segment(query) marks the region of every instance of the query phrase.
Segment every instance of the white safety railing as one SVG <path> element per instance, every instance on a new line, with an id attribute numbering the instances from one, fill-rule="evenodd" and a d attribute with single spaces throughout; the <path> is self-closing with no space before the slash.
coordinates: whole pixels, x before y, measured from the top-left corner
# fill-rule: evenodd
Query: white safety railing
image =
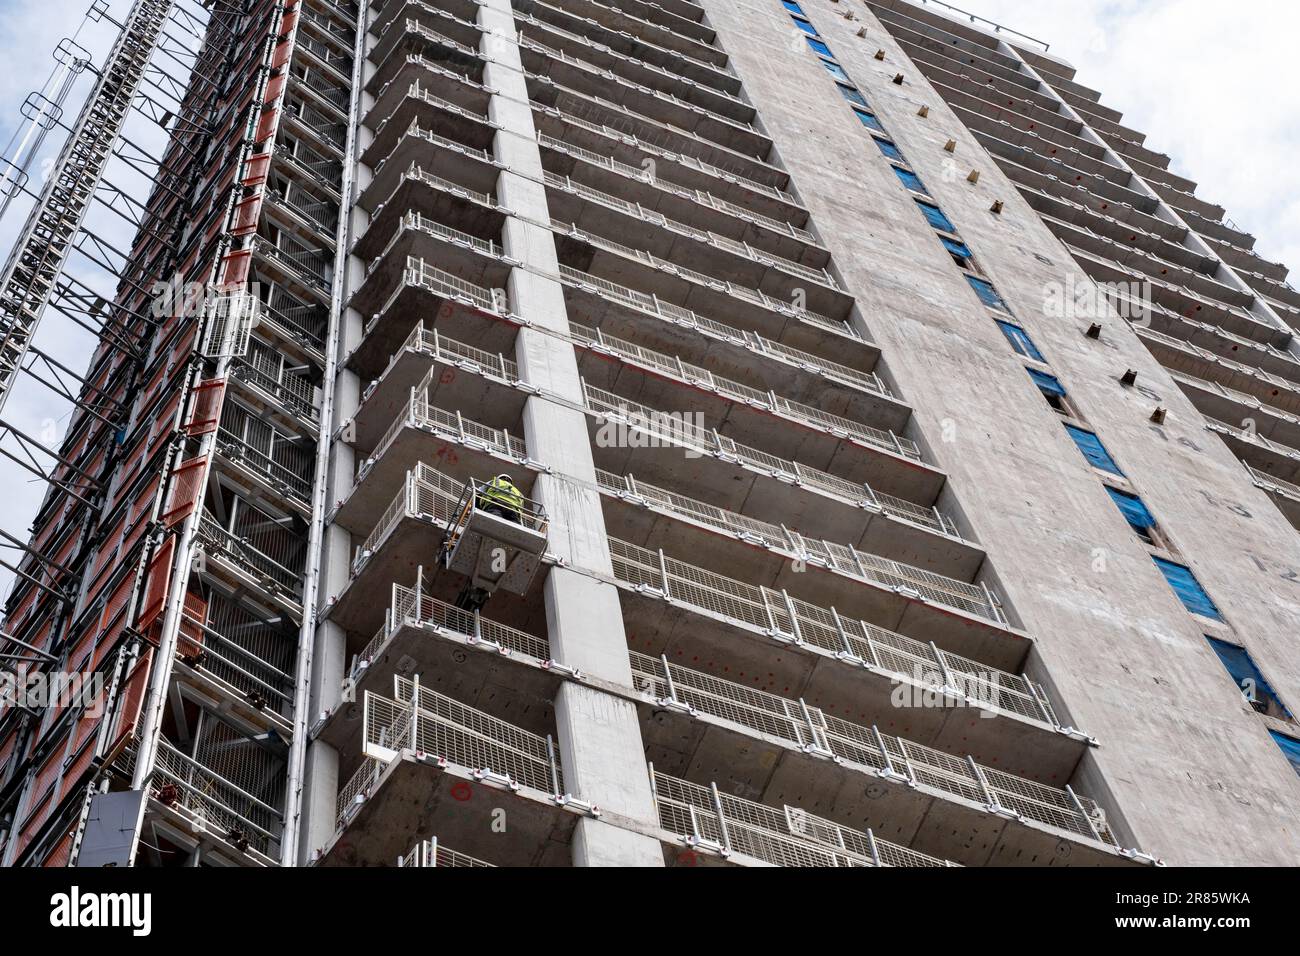
<path id="1" fill-rule="evenodd" d="M 394 700 L 367 691 L 364 700 L 363 763 L 339 795 L 335 822 L 342 831 L 378 785 L 384 764 L 403 750 L 438 758 L 509 790 L 527 787 L 559 802 L 568 800 L 554 742 L 423 687 L 418 681 L 396 676 Z M 725 855 L 739 854 L 772 864 L 787 866 L 873 866 L 886 865 L 947 866 L 948 862 L 874 838 L 869 832 L 854 831 L 794 807 L 775 808 L 719 793 L 717 786 L 703 787 L 656 771 L 649 767 L 659 825 L 693 849 Z"/>
<path id="2" fill-rule="evenodd" d="M 856 506 L 885 512 L 910 521 L 933 524 L 928 508 L 910 503 L 903 507 L 896 505 L 901 499 L 885 498 L 865 484 L 844 479 L 762 451 L 720 435 L 717 430 L 695 425 L 683 416 L 660 412 L 583 382 L 587 412 L 601 419 L 623 423 L 629 428 L 642 432 L 660 442 L 697 453 L 738 463 L 796 485 L 800 485 L 849 502 Z"/>
<path id="3" fill-rule="evenodd" d="M 500 245 L 494 240 L 481 238 L 445 225 L 438 221 L 415 210 L 409 210 L 402 215 L 396 231 L 382 250 L 367 263 L 366 278 L 372 275 L 379 266 L 385 262 L 390 251 L 405 238 L 405 233 L 418 232 L 435 237 L 449 244 L 471 248 L 484 255 L 494 258 L 500 258 L 502 254 Z"/>
<path id="4" fill-rule="evenodd" d="M 1060 726 L 1041 688 L 1028 679 L 943 650 L 930 642 L 920 641 L 790 596 L 787 592 L 747 584 L 612 537 L 609 541 L 615 581 L 628 588 L 665 598 L 726 623 L 795 644 L 800 644 L 924 685 L 941 687 L 955 696 L 1051 725 Z"/>
<path id="5" fill-rule="evenodd" d="M 493 868 L 494 864 L 489 863 L 464 853 L 452 850 L 443 845 L 435 837 L 418 842 L 408 854 L 398 859 L 397 867 L 466 867 Z"/>
<path id="6" fill-rule="evenodd" d="M 719 65 L 690 55 L 679 50 L 671 49 L 654 43 L 645 38 L 644 34 L 638 34 L 637 38 L 638 42 L 654 49 L 661 54 L 687 61 L 700 68 L 725 75 L 727 71 Z M 524 20 L 542 24 L 555 32 L 560 33 L 574 40 L 589 44 L 594 42 L 585 36 L 552 25 L 549 21 L 540 21 L 527 14 L 516 11 L 516 17 Z M 573 14 L 568 14 L 553 5 L 536 0 L 533 5 L 535 9 L 549 9 L 566 18 L 571 18 Z M 601 31 L 617 32 L 608 27 L 603 26 L 593 19 L 587 19 L 587 23 Z M 655 27 L 646 21 L 640 21 L 648 27 Z M 605 7 L 608 11 L 614 8 Z"/>
<path id="7" fill-rule="evenodd" d="M 873 669 L 894 679 L 912 681 L 985 707 L 994 708 L 1057 728 L 1061 727 L 1042 688 L 1023 676 L 1004 671 L 938 648 L 933 642 L 924 642 L 789 596 L 786 592 L 750 585 L 614 538 L 609 538 L 614 578 L 620 585 L 663 597 L 728 624 L 817 649 L 824 653 Z M 449 526 L 463 490 L 463 483 L 421 462 L 379 523 L 385 527 L 409 512 Z M 384 626 L 360 655 L 367 662 L 392 629 L 411 619 L 412 607 L 419 607 L 420 619 L 469 636 L 485 623 L 477 617 L 453 615 L 426 596 L 407 590 L 400 604 L 396 598 Z M 516 630 L 494 628 L 493 633 L 480 636 L 510 650 L 545 661 L 550 653 L 540 639 Z M 383 536 L 372 534 L 370 548 Z"/>
<path id="8" fill-rule="evenodd" d="M 503 315 L 508 314 L 508 303 L 504 291 L 484 288 L 429 264 L 414 256 L 408 256 L 403 281 L 405 285 L 421 288 L 447 298 L 458 300 L 483 310 Z M 366 329 L 368 333 L 376 320 L 372 319 Z"/>
<path id="9" fill-rule="evenodd" d="M 393 753 L 404 749 L 447 761 L 509 788 L 527 787 L 548 795 L 563 795 L 563 782 L 553 741 L 515 726 L 399 676 L 395 677 L 395 700 L 365 692 L 363 752 L 386 762 Z M 368 785 L 350 788 L 349 802 L 356 803 L 355 794 L 373 786 L 373 777 Z M 341 792 L 338 808 L 340 819 L 348 807 Z"/>
<path id="10" fill-rule="evenodd" d="M 614 356 L 639 367 L 686 384 L 701 386 L 720 395 L 843 439 L 849 439 L 919 462 L 922 454 L 916 443 L 887 430 L 875 428 L 783 397 L 770 390 L 763 391 L 717 375 L 702 367 L 575 323 L 570 323 L 568 334 L 553 333 L 579 346 Z M 516 363 L 500 354 L 488 352 L 447 337 L 421 324 L 415 327 L 401 347 L 456 364 L 472 372 L 490 375 L 512 385 L 521 383 Z M 913 505 L 914 514 L 924 514 L 928 509 Z"/>
<path id="11" fill-rule="evenodd" d="M 494 164 L 495 160 L 492 154 L 487 150 L 475 148 L 435 133 L 430 129 L 421 127 L 418 118 L 413 118 L 404 135 L 457 152 L 488 164 Z M 376 171 L 384 166 L 382 161 L 376 166 Z"/>
<path id="12" fill-rule="evenodd" d="M 562 282 L 587 291 L 594 291 L 603 297 L 672 323 L 692 328 L 706 336 L 723 340 L 777 360 L 842 381 L 869 392 L 893 399 L 894 395 L 875 373 L 862 371 L 772 340 L 756 333 L 735 328 L 702 316 L 689 309 L 663 301 L 651 293 L 645 293 L 562 264 L 560 270 Z M 853 338 L 850 327 L 845 326 L 848 338 Z"/>
<path id="13" fill-rule="evenodd" d="M 770 390 L 761 390 L 718 375 L 700 366 L 685 362 L 678 357 L 658 352 L 624 339 L 608 335 L 597 329 L 570 322 L 570 337 L 579 345 L 611 354 L 659 374 L 698 386 L 752 406 L 758 407 L 809 426 L 847 437 L 914 460 L 921 460 L 920 448 L 912 440 L 901 437 L 891 431 L 870 426 L 783 397 Z"/>
<path id="14" fill-rule="evenodd" d="M 386 763 L 379 759 L 364 756 L 359 766 L 347 782 L 342 786 L 336 799 L 336 832 L 345 829 L 355 813 L 375 791 Z M 362 744 L 371 743 L 386 747 L 391 746 L 391 742 L 383 733 L 382 727 L 373 739 L 370 735 L 370 725 L 367 720 L 366 734 Z"/>
<path id="15" fill-rule="evenodd" d="M 605 71 L 581 59 L 527 37 L 521 37 L 519 46 L 541 53 L 551 61 L 563 62 L 588 75 L 589 80 L 594 74 L 597 88 L 604 89 L 611 83 L 633 90 L 660 103 L 669 104 L 683 111 L 706 117 L 713 121 L 765 139 L 765 135 L 750 123 L 730 117 L 704 106 L 689 102 L 665 90 L 644 85 L 610 71 Z"/>
<path id="16" fill-rule="evenodd" d="M 409 180 L 435 186 L 445 192 L 463 195 L 485 205 L 496 206 L 496 200 L 491 194 L 472 190 L 459 184 L 428 172 L 413 162 L 407 172 L 403 173 L 402 180 Z"/>
<path id="17" fill-rule="evenodd" d="M 779 525 L 726 510 L 637 479 L 632 475 L 620 475 L 597 468 L 597 479 L 602 491 L 633 503 L 641 503 L 740 537 L 748 542 L 779 550 L 800 560 L 815 564 L 825 562 L 827 567 L 858 577 L 862 576 L 864 569 L 857 568 L 853 561 L 827 561 L 826 555 L 833 554 L 830 543 L 808 538 Z M 888 512 L 944 534 L 950 520 L 934 509 L 925 509 L 899 499 L 886 500 L 890 496 L 878 496 Z M 864 554 L 853 549 L 854 556 Z"/>
<path id="18" fill-rule="evenodd" d="M 593 235 L 575 224 L 552 219 L 549 224 L 553 230 L 599 248 L 642 263 L 649 267 L 659 270 L 785 316 L 789 316 L 848 339 L 860 339 L 847 322 L 834 319 L 808 309 L 801 308 L 756 289 L 744 286 L 684 267 L 646 251 L 621 244 L 607 238 Z"/>
<path id="19" fill-rule="evenodd" d="M 544 176 L 547 185 L 582 197 L 598 204 L 695 240 L 701 241 L 735 255 L 800 277 L 838 291 L 839 285 L 827 270 L 813 268 L 708 230 L 699 229 L 666 217 L 637 203 L 622 199 L 571 179 L 547 171 Z M 720 281 L 710 277 L 709 282 Z"/>
<path id="20" fill-rule="evenodd" d="M 478 612 L 465 611 L 422 592 L 418 586 L 413 588 L 393 583 L 391 602 L 382 627 L 352 661 L 350 672 L 354 678 L 377 657 L 383 646 L 398 629 L 408 626 L 426 628 L 462 636 L 476 643 L 543 662 L 550 661 L 549 643 L 545 639 L 481 616 Z M 427 486 L 419 492 L 440 499 L 434 510 L 445 510 L 448 499 L 441 490 Z M 445 524 L 452 519 L 445 515 L 440 520 Z"/>
<path id="21" fill-rule="evenodd" d="M 902 866 L 946 867 L 956 864 L 875 838 L 870 830 L 856 831 L 789 805 L 778 809 L 719 792 L 716 784 L 706 787 L 664 774 L 649 766 L 654 797 L 661 827 L 681 837 L 690 848 L 724 855 L 741 854 L 776 866 L 839 867 Z"/>
<path id="22" fill-rule="evenodd" d="M 1295 500 L 1300 501 L 1300 484 L 1278 478 L 1252 466 L 1247 463 L 1243 463 L 1247 469 L 1256 485 L 1264 489 Z"/>
<path id="23" fill-rule="evenodd" d="M 1084 838 L 1118 846 L 1098 804 L 1076 794 L 977 764 L 971 757 L 962 758 L 882 732 L 878 727 L 861 725 L 829 715 L 802 700 L 790 700 L 636 652 L 630 652 L 635 687 L 658 701 L 701 713 L 783 740 L 805 751 L 840 760 L 843 764 L 906 781 L 952 798 L 975 802 L 994 812 L 1012 811 L 1031 821 Z"/>
<path id="24" fill-rule="evenodd" d="M 800 699 L 788 699 L 630 650 L 634 688 L 652 701 L 723 720 L 749 731 L 770 735 L 800 749 L 837 759 L 846 766 L 892 777 L 946 796 L 979 803 L 993 812 L 1013 812 L 1030 821 L 1112 846 L 1118 846 L 1097 803 L 1068 789 L 1058 789 L 885 733 L 875 726 L 862 725 L 830 715 Z M 497 650 L 523 656 L 547 667 L 553 663 L 547 640 L 458 608 L 409 587 L 394 584 L 385 624 L 352 663 L 351 674 L 355 679 L 380 652 L 384 643 L 402 626 L 426 627 L 456 635 Z M 996 697 L 984 703 L 1001 706 Z M 1014 675 L 997 675 L 997 683 Z"/>
<path id="25" fill-rule="evenodd" d="M 556 107 L 548 107 L 535 101 L 531 104 L 535 110 L 549 113 L 558 117 L 566 124 L 594 133 L 612 141 L 625 143 L 649 154 L 698 171 L 757 193 L 773 198 L 797 208 L 802 208 L 791 193 L 757 181 L 688 155 L 669 150 L 659 144 L 643 140 L 625 130 L 588 120 Z M 691 134 L 678 130 L 677 134 L 689 137 Z"/>
<path id="26" fill-rule="evenodd" d="M 648 169 L 630 165 L 542 133 L 538 133 L 538 141 L 544 146 L 639 181 L 647 183 L 657 189 L 668 192 L 695 203 L 711 207 L 743 219 L 757 223 L 775 231 L 811 244 L 817 244 L 814 236 L 806 230 L 715 196 L 707 191 L 689 188 L 651 174 Z"/>

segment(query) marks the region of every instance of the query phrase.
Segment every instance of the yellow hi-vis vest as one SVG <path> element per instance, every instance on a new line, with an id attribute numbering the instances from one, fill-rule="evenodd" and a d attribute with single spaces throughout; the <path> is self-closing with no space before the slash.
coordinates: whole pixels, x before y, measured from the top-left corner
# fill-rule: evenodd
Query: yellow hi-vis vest
<path id="1" fill-rule="evenodd" d="M 485 485 L 480 493 L 480 504 L 496 504 L 516 512 L 522 513 L 524 497 L 517 487 L 510 480 L 497 477 Z"/>

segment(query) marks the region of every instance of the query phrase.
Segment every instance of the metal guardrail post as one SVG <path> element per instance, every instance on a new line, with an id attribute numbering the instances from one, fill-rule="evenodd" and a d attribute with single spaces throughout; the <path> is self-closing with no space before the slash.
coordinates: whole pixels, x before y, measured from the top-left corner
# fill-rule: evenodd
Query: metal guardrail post
<path id="1" fill-rule="evenodd" d="M 782 589 L 781 593 L 784 601 L 789 618 L 794 641 L 799 644 L 803 644 L 801 630 L 793 601 L 786 590 Z"/>
<path id="2" fill-rule="evenodd" d="M 726 819 L 716 782 L 710 784 L 714 807 L 717 818 L 723 852 L 729 854 L 732 848 Z"/>
<path id="3" fill-rule="evenodd" d="M 671 600 L 671 594 L 669 586 L 670 580 L 667 568 L 665 555 L 662 549 L 658 549 L 658 553 L 659 563 L 662 580 L 662 589 L 665 596 Z"/>
<path id="4" fill-rule="evenodd" d="M 882 735 L 877 726 L 873 724 L 871 729 L 878 749 L 881 755 L 884 765 L 883 769 L 889 774 L 897 776 L 901 776 L 894 767 L 892 757 L 887 748 Z"/>
<path id="5" fill-rule="evenodd" d="M 546 738 L 549 767 L 553 793 L 558 797 L 563 796 L 560 790 L 560 786 L 558 768 L 558 763 L 553 738 L 549 733 Z"/>
<path id="6" fill-rule="evenodd" d="M 1036 683 L 1030 679 L 1026 677 L 1026 683 L 1033 699 L 1046 721 L 1052 725 L 1059 728 L 1060 725 L 1051 709 L 1048 705 Z"/>
<path id="7" fill-rule="evenodd" d="M 907 772 L 907 778 L 912 786 L 916 786 L 918 782 L 913 765 L 908 752 L 907 742 L 900 737 L 896 737 L 901 751 L 902 751 Z"/>
<path id="8" fill-rule="evenodd" d="M 981 582 L 981 586 L 992 617 L 997 623 L 1004 624 L 1008 623 L 998 602 L 986 583 Z"/>
<path id="9" fill-rule="evenodd" d="M 810 747 L 816 752 L 823 753 L 833 758 L 837 757 L 825 736 L 823 728 L 819 727 L 814 721 L 810 710 L 804 699 L 801 697 L 797 700 L 809 730 Z"/>
<path id="10" fill-rule="evenodd" d="M 865 832 L 870 853 L 873 863 L 877 867 L 881 867 L 884 865 L 881 859 L 878 847 L 872 830 L 868 827 Z"/>
<path id="11" fill-rule="evenodd" d="M 779 631 L 773 611 L 767 596 L 767 592 L 765 588 L 760 588 L 759 592 L 765 614 L 767 619 L 769 631 L 775 636 Z"/>
<path id="12" fill-rule="evenodd" d="M 1084 821 L 1093 837 L 1100 842 L 1105 842 L 1099 831 L 1093 822 L 1091 815 L 1087 813 L 1078 797 L 1070 785 L 1067 784 L 1064 789 L 1072 802 L 1076 810 Z"/>
<path id="13" fill-rule="evenodd" d="M 418 725 L 419 703 L 419 674 L 413 676 L 412 684 L 413 682 L 411 705 L 410 749 L 413 751 L 418 751 Z"/>
<path id="14" fill-rule="evenodd" d="M 995 812 L 1006 810 L 1001 804 L 996 795 L 989 785 L 985 776 L 973 757 L 968 755 L 966 759 L 972 773 L 984 793 L 989 808 Z"/>
<path id="15" fill-rule="evenodd" d="M 675 684 L 671 675 L 669 662 L 666 655 L 661 655 L 660 659 L 663 664 L 666 688 L 668 692 L 668 699 L 675 703 L 681 703 L 678 699 L 676 693 Z"/>
<path id="16" fill-rule="evenodd" d="M 939 666 L 944 687 L 957 691 L 961 691 L 955 682 L 941 651 L 933 640 L 928 642 L 936 661 Z"/>
<path id="17" fill-rule="evenodd" d="M 857 652 L 850 642 L 849 636 L 844 627 L 842 619 L 833 605 L 830 609 L 833 621 L 846 655 L 857 661 L 863 661 L 864 659 Z M 870 641 L 868 640 L 868 649 L 871 649 Z M 879 663 L 873 660 L 872 663 Z"/>

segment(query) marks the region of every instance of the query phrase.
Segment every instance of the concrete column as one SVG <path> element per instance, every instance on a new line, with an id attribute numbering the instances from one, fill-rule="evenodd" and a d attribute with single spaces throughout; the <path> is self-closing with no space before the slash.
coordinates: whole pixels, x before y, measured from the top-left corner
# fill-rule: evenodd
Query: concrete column
<path id="1" fill-rule="evenodd" d="M 340 785 L 338 752 L 333 746 L 317 739 L 308 743 L 303 777 L 304 795 L 300 810 L 298 864 L 307 866 L 316 850 L 325 847 L 335 832 L 337 795 Z M 310 727 L 320 714 L 347 705 L 341 700 L 342 682 L 348 666 L 346 632 L 336 624 L 324 620 L 315 631 L 307 721 Z M 320 599 L 325 602 L 347 585 L 352 554 L 351 539 L 347 531 L 336 525 L 327 525 L 322 542 Z M 355 451 L 346 441 L 332 441 L 328 475 L 327 507 L 346 498 L 353 488 L 356 465 Z M 341 368 L 335 378 L 334 427 L 354 416 L 360 403 L 361 384 L 355 373 Z M 363 319 L 355 310 L 347 310 L 341 318 L 340 355 L 345 355 L 360 341 Z M 354 257 L 348 264 L 352 288 L 360 279 L 363 266 Z M 358 235 L 366 214 L 354 207 L 352 235 Z"/>
<path id="2" fill-rule="evenodd" d="M 494 145 L 496 158 L 508 166 L 498 181 L 498 201 L 514 214 L 506 219 L 503 236 L 504 251 L 524 264 L 512 270 L 507 289 L 511 309 L 536 325 L 567 333 L 568 323 L 552 232 L 518 217 L 545 222 L 549 217 L 542 179 L 543 173 L 509 0 L 487 0 L 480 8 L 480 25 L 485 29 L 486 84 L 497 91 L 490 103 L 491 118 L 501 126 Z M 566 788 L 572 795 L 611 811 L 653 824 L 655 815 L 635 706 L 624 700 L 564 681 L 556 699 L 557 733 Z M 599 496 L 593 490 L 595 471 L 585 415 L 535 395 L 524 408 L 524 428 L 529 456 L 552 467 L 554 474 L 540 476 L 532 493 L 550 515 L 551 550 L 571 565 L 608 573 L 612 567 Z M 550 571 L 544 582 L 544 595 L 552 653 L 559 662 L 609 680 L 631 685 L 630 665 L 617 589 L 562 567 Z M 521 330 L 515 351 L 522 379 L 576 403 L 583 399 L 574 347 L 539 330 Z M 591 819 L 582 819 L 574 837 L 574 864 L 597 866 L 663 865 L 659 841 Z M 565 476 L 587 483 L 581 488 Z"/>

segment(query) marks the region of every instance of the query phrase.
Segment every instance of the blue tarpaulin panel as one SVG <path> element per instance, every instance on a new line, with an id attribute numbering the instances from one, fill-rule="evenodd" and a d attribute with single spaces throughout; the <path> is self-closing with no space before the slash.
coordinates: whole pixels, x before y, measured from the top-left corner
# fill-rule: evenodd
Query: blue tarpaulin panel
<path id="1" fill-rule="evenodd" d="M 854 112 L 862 124 L 870 129 L 875 130 L 884 133 L 884 129 L 875 115 L 863 109 L 855 107 Z"/>
<path id="2" fill-rule="evenodd" d="M 921 180 L 915 173 L 895 166 L 893 168 L 900 181 L 910 190 L 925 194 L 929 194 Z"/>
<path id="3" fill-rule="evenodd" d="M 1190 612 L 1216 620 L 1222 620 L 1220 612 L 1199 583 L 1189 568 L 1154 556 L 1153 559 L 1174 591 Z"/>
<path id="4" fill-rule="evenodd" d="M 962 242 L 954 240 L 944 236 L 940 236 L 939 238 L 947 250 L 954 255 L 964 258 L 970 258 L 973 254 L 966 245 Z"/>
<path id="5" fill-rule="evenodd" d="M 902 153 L 894 143 L 888 140 L 876 138 L 875 142 L 885 156 L 891 159 L 902 161 L 903 159 Z"/>
<path id="6" fill-rule="evenodd" d="M 1013 323 L 999 320 L 997 324 L 1012 345 L 1016 352 L 1022 355 L 1041 362 L 1046 360 L 1023 328 Z"/>
<path id="7" fill-rule="evenodd" d="M 1154 517 L 1139 497 L 1118 490 L 1107 486 L 1106 490 L 1131 526 L 1138 530 L 1144 530 L 1154 527 L 1156 523 Z"/>
<path id="8" fill-rule="evenodd" d="M 985 305 L 1003 311 L 1009 311 L 1005 303 L 994 287 L 986 280 L 973 276 L 967 275 L 967 280 L 971 287 Z"/>
<path id="9" fill-rule="evenodd" d="M 1123 474 L 1105 448 L 1096 434 L 1070 425 L 1066 425 L 1067 430 L 1082 454 L 1096 468 L 1118 475 Z"/>
<path id="10" fill-rule="evenodd" d="M 1300 741 L 1270 729 L 1270 734 L 1294 769 L 1300 775 Z"/>
<path id="11" fill-rule="evenodd" d="M 917 200 L 918 205 L 928 221 L 934 228 L 948 232 L 956 232 L 955 227 L 938 206 Z"/>
<path id="12" fill-rule="evenodd" d="M 1286 713 L 1286 709 L 1245 648 L 1206 635 L 1208 642 L 1238 686 L 1253 699 L 1271 701 Z"/>

